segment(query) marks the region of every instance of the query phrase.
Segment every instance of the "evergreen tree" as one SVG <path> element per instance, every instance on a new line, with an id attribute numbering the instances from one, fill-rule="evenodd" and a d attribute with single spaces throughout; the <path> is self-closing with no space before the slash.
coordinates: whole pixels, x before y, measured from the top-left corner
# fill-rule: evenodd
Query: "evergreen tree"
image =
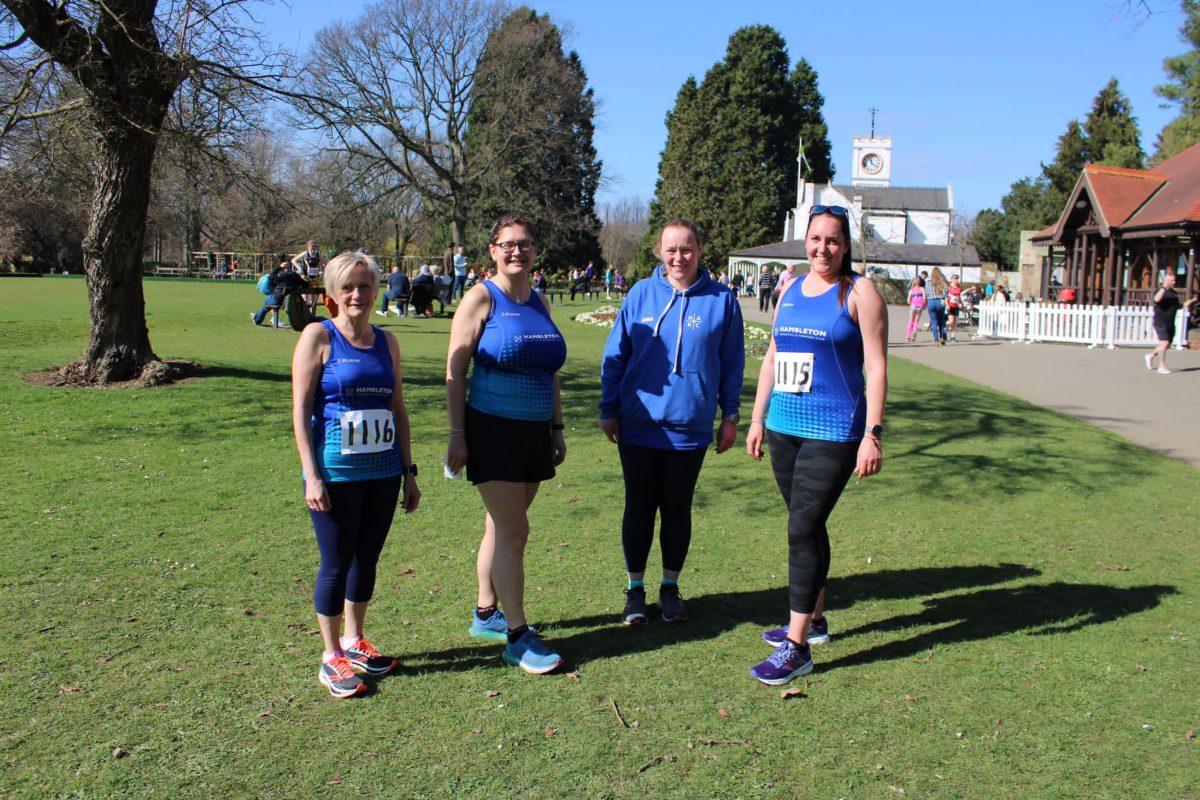
<path id="1" fill-rule="evenodd" d="M 1083 125 L 1086 142 L 1085 156 L 1088 163 L 1140 169 L 1145 166 L 1145 155 L 1140 146 L 1140 133 L 1128 100 L 1119 89 L 1117 80 L 1113 77 L 1094 99 L 1092 109 Z"/>
<path id="2" fill-rule="evenodd" d="M 737 31 L 730 37 L 724 59 L 713 66 L 699 84 L 690 77 L 679 91 L 674 109 L 667 116 L 668 138 L 661 157 L 655 197 L 651 203 L 649 229 L 638 253 L 642 273 L 659 261 L 651 254 L 660 227 L 671 218 L 682 217 L 693 220 L 705 235 L 705 265 L 716 270 L 732 250 L 777 241 L 795 194 L 798 144 L 802 136 L 815 176 L 832 177 L 828 137 L 822 114 L 816 72 L 803 60 L 789 73 L 790 61 L 783 38 L 769 26 L 750 26 Z"/>
<path id="3" fill-rule="evenodd" d="M 529 214 L 536 224 L 542 247 L 539 265 L 553 272 L 600 259 L 599 220 L 595 211 L 595 196 L 602 170 L 593 144 L 595 101 L 577 53 L 563 53 L 561 33 L 548 16 L 521 7 L 506 18 L 488 39 L 476 73 L 474 97 L 463 143 L 469 159 L 480 156 L 493 160 L 497 167 L 482 175 L 470 197 L 468 215 L 468 249 L 472 255 L 485 252 L 492 223 L 505 212 L 520 211 Z"/>
<path id="4" fill-rule="evenodd" d="M 1168 77 L 1168 82 L 1156 87 L 1155 93 L 1172 103 L 1178 104 L 1180 109 L 1179 116 L 1165 127 L 1158 136 L 1154 158 L 1156 163 L 1173 156 L 1200 140 L 1200 0 L 1180 0 L 1180 5 L 1185 17 L 1181 30 L 1181 39 L 1192 48 L 1186 53 L 1164 59 L 1163 68 Z"/>

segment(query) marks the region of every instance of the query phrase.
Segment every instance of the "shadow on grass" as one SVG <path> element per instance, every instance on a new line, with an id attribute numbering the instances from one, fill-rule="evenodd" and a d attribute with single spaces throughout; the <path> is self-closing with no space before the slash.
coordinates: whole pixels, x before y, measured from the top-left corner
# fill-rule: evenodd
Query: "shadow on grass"
<path id="1" fill-rule="evenodd" d="M 1166 596 L 1177 593 L 1173 586 L 1147 585 L 1123 588 L 1096 584 L 1056 583 L 993 589 L 925 600 L 926 609 L 919 613 L 889 618 L 840 633 L 839 640 L 866 633 L 896 631 L 937 626 L 934 630 L 853 653 L 820 665 L 823 670 L 911 657 L 938 646 L 986 639 L 1022 631 L 1030 635 L 1053 635 L 1073 632 L 1089 626 L 1108 622 L 1153 608 Z"/>
<path id="2" fill-rule="evenodd" d="M 822 670 L 911 657 L 939 645 L 987 639 L 1023 631 L 1037 636 L 1068 633 L 1154 608 L 1164 596 L 1176 593 L 1174 586 L 1150 585 L 1125 588 L 1093 584 L 1057 583 L 987 589 L 926 599 L 924 612 L 883 619 L 855 629 L 834 632 L 839 641 L 867 633 L 937 627 L 929 631 L 821 663 Z M 568 669 L 587 661 L 656 650 L 675 643 L 713 639 L 745 623 L 771 628 L 786 622 L 787 589 L 780 588 L 746 592 L 703 595 L 686 599 L 691 617 L 686 624 L 669 625 L 659 622 L 653 608 L 651 624 L 627 629 L 617 624 L 614 614 L 592 615 L 542 625 L 547 640 L 566 660 Z M 1039 576 L 1039 571 L 1016 563 L 878 571 L 829 581 L 830 611 L 843 610 L 861 601 L 916 598 Z M 413 673 L 463 670 L 499 664 L 497 643 L 410 656 L 405 671 Z"/>

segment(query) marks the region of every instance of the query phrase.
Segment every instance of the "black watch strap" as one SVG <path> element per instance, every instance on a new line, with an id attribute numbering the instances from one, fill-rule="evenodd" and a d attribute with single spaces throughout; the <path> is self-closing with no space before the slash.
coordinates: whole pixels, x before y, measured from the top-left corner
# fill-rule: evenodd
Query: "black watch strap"
<path id="1" fill-rule="evenodd" d="M 418 475 L 418 468 L 417 464 L 413 463 L 406 468 L 405 471 L 406 474 L 410 474 L 415 477 Z"/>

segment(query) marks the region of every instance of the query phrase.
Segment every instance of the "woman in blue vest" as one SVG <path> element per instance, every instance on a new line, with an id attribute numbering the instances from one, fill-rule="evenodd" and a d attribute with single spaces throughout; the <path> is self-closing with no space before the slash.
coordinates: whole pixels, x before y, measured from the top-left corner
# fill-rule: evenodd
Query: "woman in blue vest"
<path id="1" fill-rule="evenodd" d="M 293 356 L 293 426 L 303 472 L 305 496 L 321 556 L 313 597 L 325 649 L 318 677 L 334 697 L 350 697 L 368 689 L 356 673 L 383 675 L 396 667 L 396 658 L 382 655 L 364 635 L 363 624 L 375 586 L 376 568 L 400 495 L 406 513 L 418 508 L 417 467 L 412 463 L 409 419 L 404 401 L 400 352 L 395 336 L 369 324 L 381 277 L 369 256 L 346 252 L 329 261 L 324 277 L 327 294 L 336 301 L 340 312 L 334 319 L 311 323 L 302 331 Z"/>
<path id="2" fill-rule="evenodd" d="M 768 445 L 774 478 L 788 508 L 789 621 L 785 627 L 765 632 L 762 638 L 776 648 L 770 658 L 751 669 L 751 676 L 768 685 L 781 685 L 814 669 L 808 644 L 829 641 L 827 625 L 823 617 L 824 593 L 830 562 L 830 544 L 826 523 L 853 471 L 861 478 L 878 473 L 882 464 L 883 417 L 887 391 L 887 307 L 872 282 L 853 272 L 848 212 L 844 207 L 816 205 L 811 208 L 806 235 L 806 249 L 811 268 L 802 280 L 795 280 L 781 297 L 773 325 L 772 338 L 761 368 L 751 422 L 747 435 L 747 452 L 761 460 L 764 437 Z"/>
<path id="3" fill-rule="evenodd" d="M 698 477 L 713 431 L 718 405 L 722 414 L 715 449 L 721 454 L 735 443 L 744 368 L 743 320 L 736 296 L 701 268 L 702 242 L 694 224 L 684 220 L 668 221 L 659 238 L 659 253 L 663 262 L 650 277 L 634 284 L 618 314 L 604 352 L 601 373 L 600 428 L 618 446 L 625 486 L 622 538 L 627 575 L 626 604 L 620 620 L 625 625 L 644 624 L 648 619 L 643 578 L 654 535 L 655 518 L 660 517 L 660 544 L 663 574 L 659 590 L 659 610 L 664 622 L 682 622 L 689 617 L 677 586 L 692 537 L 691 508 Z"/>
<path id="4" fill-rule="evenodd" d="M 537 239 L 531 220 L 521 214 L 507 214 L 492 228 L 489 252 L 496 265 L 495 276 L 467 291 L 453 317 L 447 362 L 446 393 L 450 431 L 446 457 L 446 472 L 455 477 L 465 466 L 468 479 L 477 487 L 486 508 L 485 531 L 477 556 L 478 597 L 469 632 L 473 637 L 505 641 L 503 660 L 535 675 L 550 672 L 563 662 L 559 655 L 548 648 L 526 621 L 524 605 L 524 553 L 529 533 L 527 512 L 542 482 L 553 477 L 566 455 L 558 375 L 566 357 L 566 346 L 542 296 L 533 291 L 529 275 L 538 254 Z"/>

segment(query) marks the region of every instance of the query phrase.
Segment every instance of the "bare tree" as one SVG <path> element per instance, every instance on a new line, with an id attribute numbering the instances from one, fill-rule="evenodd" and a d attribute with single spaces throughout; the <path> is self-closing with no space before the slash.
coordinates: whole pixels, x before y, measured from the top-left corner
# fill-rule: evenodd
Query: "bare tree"
<path id="1" fill-rule="evenodd" d="M 628 265 L 634 258 L 639 243 L 647 231 L 649 210 L 648 202 L 640 197 L 625 197 L 614 203 L 604 204 L 601 208 L 602 227 L 599 238 L 605 260 L 612 265 Z"/>
<path id="2" fill-rule="evenodd" d="M 498 0 L 383 0 L 368 7 L 361 18 L 349 25 L 338 23 L 319 31 L 310 63 L 305 68 L 297 124 L 326 131 L 342 153 L 387 168 L 420 194 L 426 208 L 445 209 L 455 241 L 464 242 L 469 190 L 489 164 L 469 162 L 462 144 L 472 100 L 476 66 L 489 35 L 509 9 Z"/>
<path id="3" fill-rule="evenodd" d="M 17 89 L 0 100 L 0 134 L 22 123 L 73 110 L 83 111 L 93 135 L 95 167 L 87 232 L 82 248 L 89 293 L 91 326 L 83 360 L 64 370 L 64 377 L 76 381 L 101 383 L 139 377 L 148 384 L 163 381 L 170 373 L 151 348 L 145 317 L 141 269 L 152 169 L 165 118 L 174 95 L 185 82 L 219 91 L 230 82 L 268 87 L 280 74 L 280 62 L 262 47 L 244 0 L 166 0 L 161 4 L 156 0 L 83 0 L 70 4 L 48 0 L 0 0 L 0 21 L 17 35 L 1 45 L 3 71 Z M 80 93 L 62 104 L 49 90 L 57 82 L 74 81 Z"/>

